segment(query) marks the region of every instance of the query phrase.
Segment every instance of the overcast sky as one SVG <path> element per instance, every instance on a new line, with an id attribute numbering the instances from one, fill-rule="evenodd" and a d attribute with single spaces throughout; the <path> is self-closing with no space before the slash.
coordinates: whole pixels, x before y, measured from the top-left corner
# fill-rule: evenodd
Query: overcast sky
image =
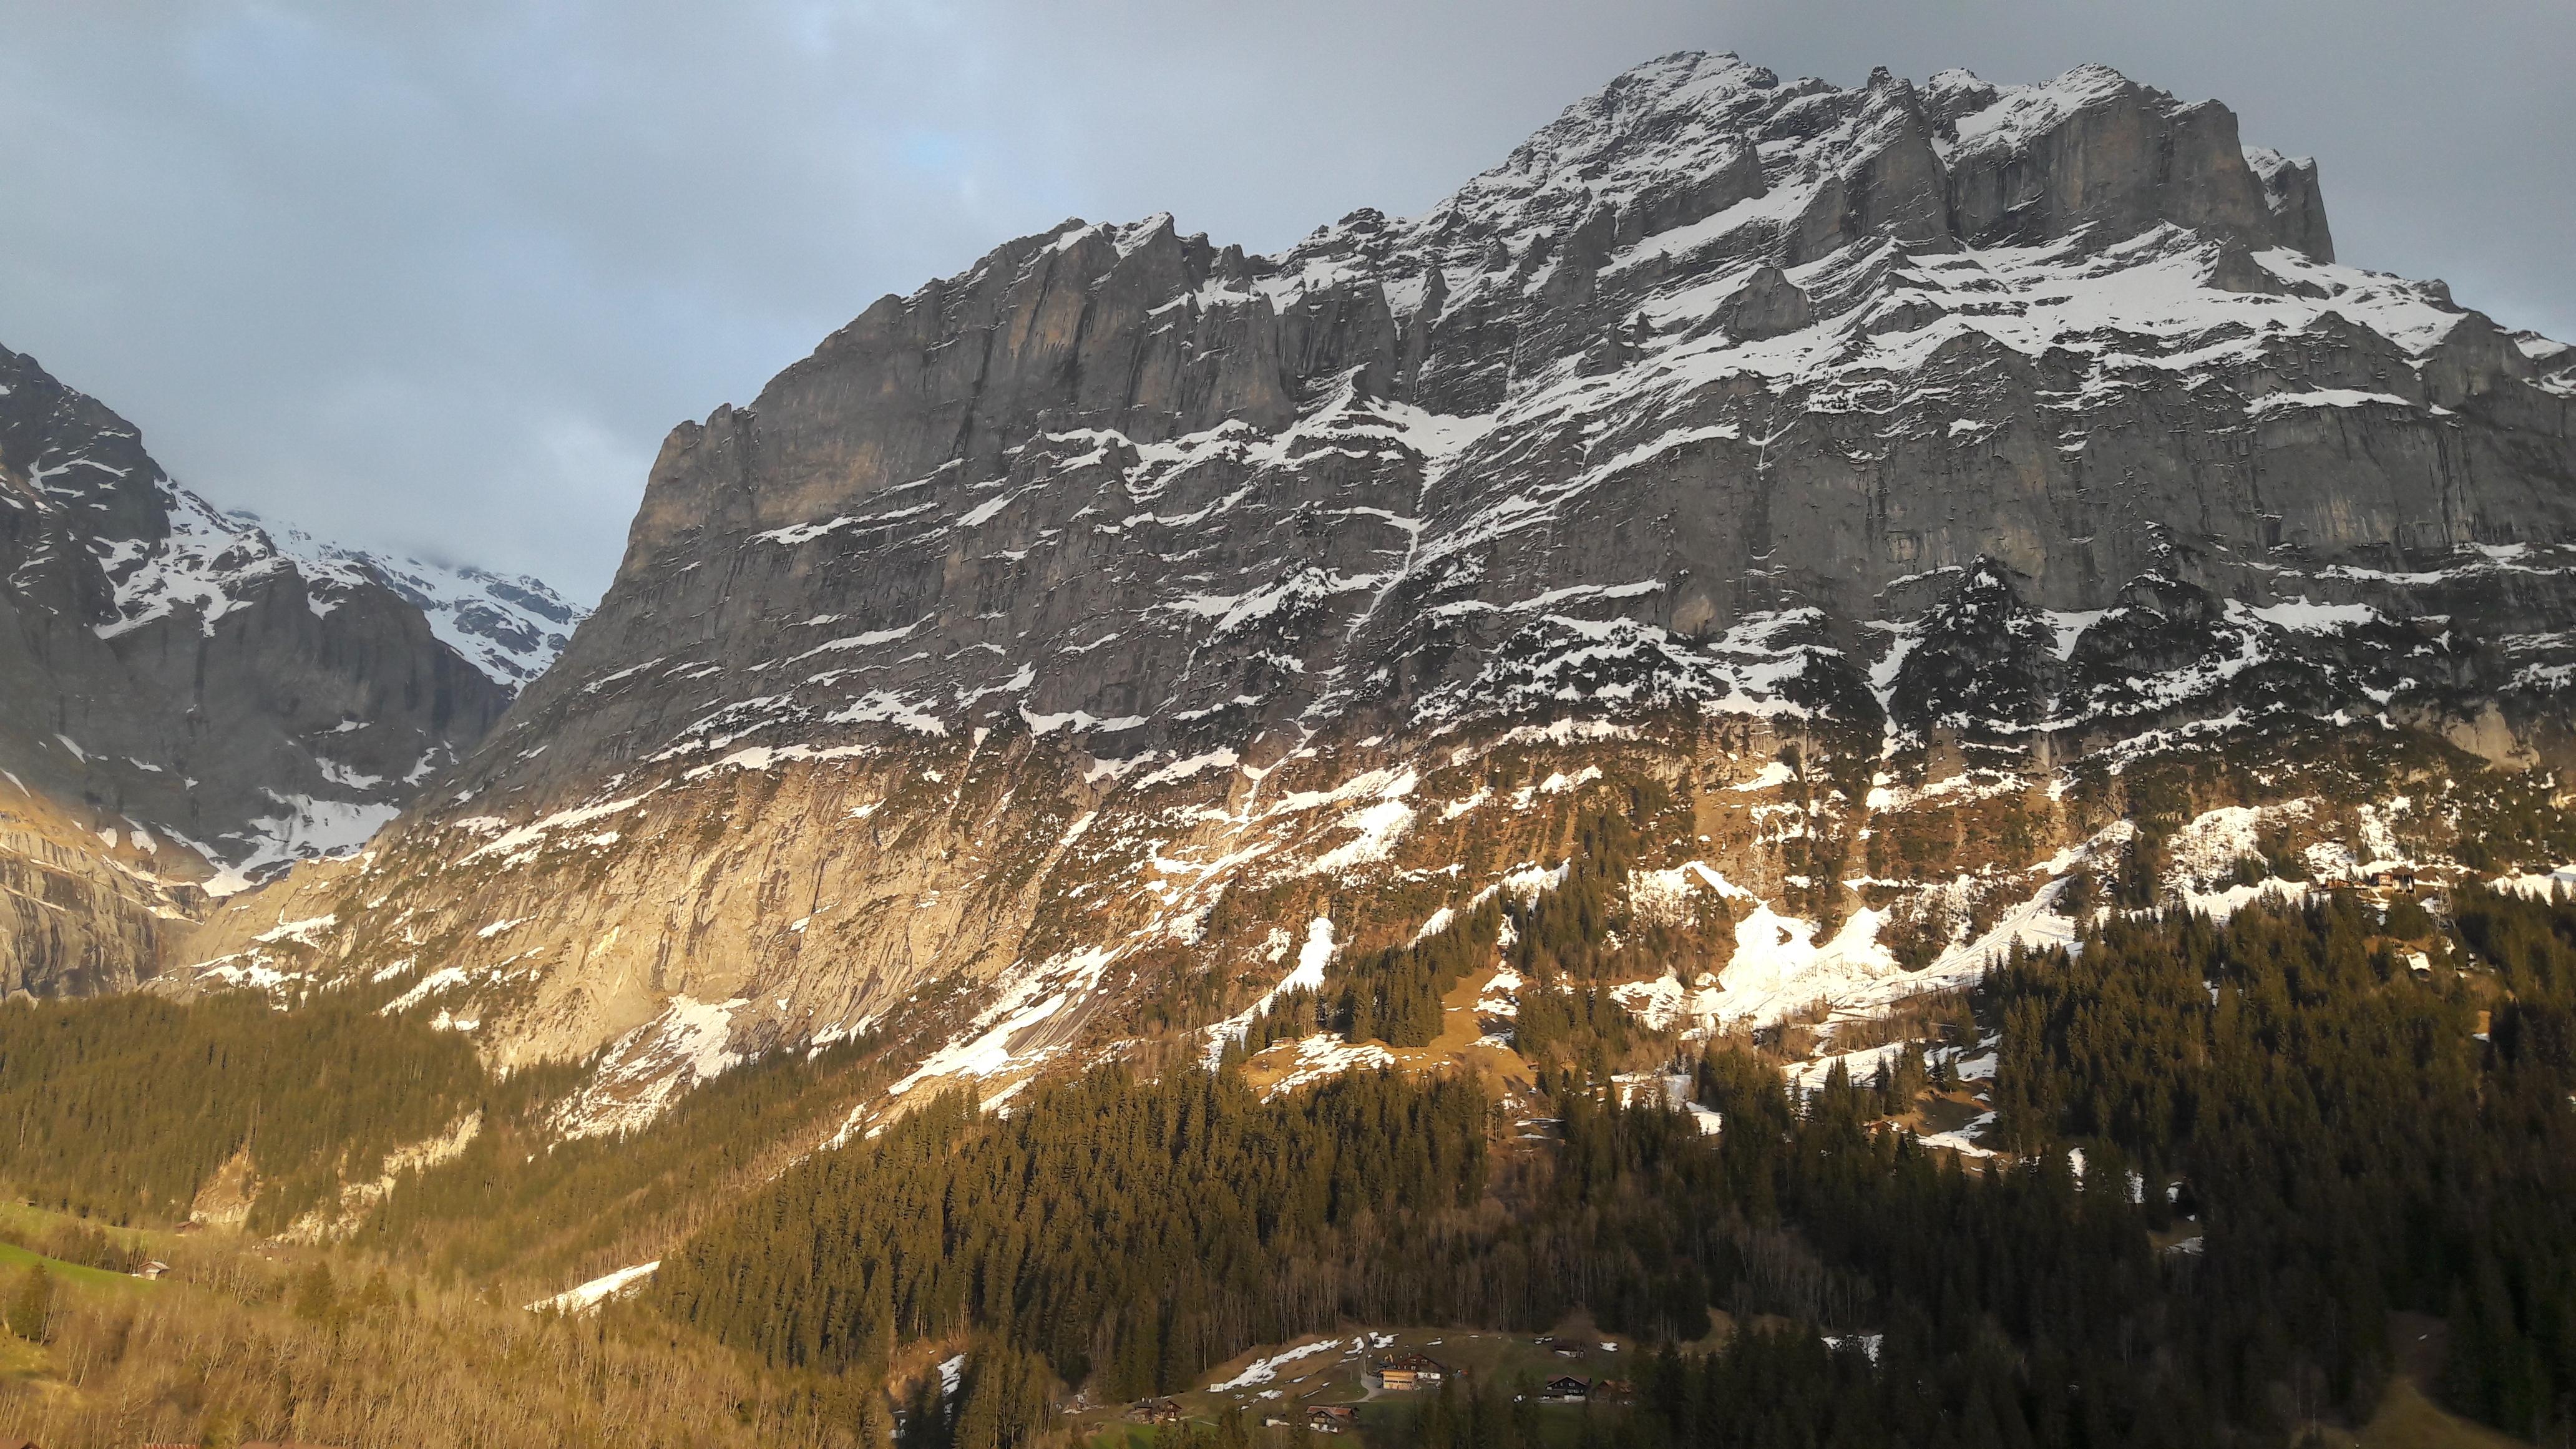
<path id="1" fill-rule="evenodd" d="M 201 492 L 347 541 L 538 574 L 587 600 L 608 583 L 650 460 L 670 425 L 740 400 L 866 305 L 1071 215 L 1102 221 L 1172 210 L 1185 230 L 1272 251 L 1358 206 L 1417 213 L 1622 67 L 1677 48 L 1730 49 L 1780 72 L 1858 84 L 1879 63 L 1916 79 L 1957 64 L 1998 82 L 2030 82 L 2094 59 L 2190 99 L 2217 96 L 2241 114 L 2246 140 L 2317 157 L 2342 260 L 2451 282 L 2459 300 L 2515 325 L 2576 339 L 2576 6 L 2561 0 L 2194 0 L 2109 4 L 2020 0 L 1485 0 L 1481 3 L 817 0 L 309 3 L 299 0 L 0 0 L 0 340 L 137 421 L 162 465 Z"/>

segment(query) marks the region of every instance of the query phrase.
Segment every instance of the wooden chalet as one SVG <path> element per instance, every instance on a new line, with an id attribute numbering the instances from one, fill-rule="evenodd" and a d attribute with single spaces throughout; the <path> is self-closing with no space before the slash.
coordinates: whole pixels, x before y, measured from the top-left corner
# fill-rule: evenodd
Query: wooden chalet
<path id="1" fill-rule="evenodd" d="M 1381 1389 L 1392 1391 L 1412 1390 L 1438 1386 L 1445 1381 L 1450 1372 L 1446 1365 L 1417 1351 L 1377 1360 L 1375 1370 Z"/>
<path id="2" fill-rule="evenodd" d="M 1316 1405 L 1307 1410 L 1306 1426 L 1314 1432 L 1335 1434 L 1358 1431 L 1358 1414 L 1355 1408 L 1342 1405 Z"/>
<path id="3" fill-rule="evenodd" d="M 1132 1421 L 1150 1425 L 1176 1425 L 1183 1421 L 1183 1411 L 1174 1399 L 1163 1397 L 1138 1401 L 1127 1410 L 1126 1417 Z"/>
<path id="4" fill-rule="evenodd" d="M 1592 1387 L 1592 1399 L 1607 1403 L 1627 1403 L 1635 1398 L 1635 1390 L 1632 1382 L 1620 1379 L 1604 1378 L 1595 1381 Z"/>
<path id="5" fill-rule="evenodd" d="M 1582 1377 L 1567 1375 L 1550 1379 L 1540 1387 L 1537 1397 L 1541 1403 L 1562 1404 L 1585 1403 L 1592 1393 L 1592 1384 Z"/>
<path id="6" fill-rule="evenodd" d="M 1591 1350 L 1591 1345 L 1588 1341 L 1570 1338 L 1551 1338 L 1544 1343 L 1549 1352 L 1558 1357 L 1572 1359 L 1587 1357 Z"/>

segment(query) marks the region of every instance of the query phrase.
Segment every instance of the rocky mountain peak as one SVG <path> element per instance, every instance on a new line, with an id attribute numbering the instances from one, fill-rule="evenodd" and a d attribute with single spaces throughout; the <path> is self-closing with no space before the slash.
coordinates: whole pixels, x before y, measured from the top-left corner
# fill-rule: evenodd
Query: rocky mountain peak
<path id="1" fill-rule="evenodd" d="M 0 349 L 0 880 L 18 906 L 0 906 L 0 990 L 106 990 L 148 973 L 172 930 L 217 895 L 276 874 L 293 861 L 352 852 L 395 815 L 422 781 L 461 757 L 563 644 L 581 615 L 538 583 L 368 556 L 218 509 L 173 480 L 145 450 L 139 430 L 102 403 L 59 382 L 30 357 Z"/>
<path id="2" fill-rule="evenodd" d="M 504 1058 L 615 1049 L 617 1082 L 668 1084 L 685 1065 L 884 1025 L 948 982 L 967 1021 L 925 1074 L 1065 1048 L 1176 980 L 1215 1004 L 1276 984 L 1294 940 L 1406 942 L 1430 912 L 1554 869 L 1588 788 L 1694 801 L 1657 871 L 1703 867 L 1811 947 L 1709 1009 L 1758 1013 L 1897 984 L 1870 930 L 1946 861 L 2013 879 L 2091 841 L 2134 761 L 2223 741 L 2369 727 L 2535 759 L 2543 696 L 2576 662 L 2576 354 L 2466 312 L 2441 287 L 2334 264 L 2311 168 L 2245 149 L 2224 106 L 2185 103 L 2099 66 L 2012 88 L 1956 71 L 1845 88 L 1688 53 L 1631 70 L 1418 218 L 1357 210 L 1273 257 L 1215 243 L 1159 215 L 1121 226 L 1069 222 L 869 308 L 760 391 L 665 440 L 611 591 L 498 732 L 389 835 L 375 864 L 320 869 L 218 923 L 199 950 L 280 970 L 418 972 L 402 1004 L 470 1025 Z M 327 914 L 340 924 L 291 953 L 259 935 Z"/>
<path id="3" fill-rule="evenodd" d="M 246 510 L 234 509 L 223 516 L 256 532 L 281 557 L 290 559 L 326 599 L 339 592 L 370 586 L 386 588 L 424 614 L 437 638 L 502 687 L 514 692 L 549 669 L 589 610 L 567 600 L 539 578 L 498 574 L 469 564 L 438 563 L 389 552 L 357 549 L 319 539 L 298 527 L 274 525 Z"/>

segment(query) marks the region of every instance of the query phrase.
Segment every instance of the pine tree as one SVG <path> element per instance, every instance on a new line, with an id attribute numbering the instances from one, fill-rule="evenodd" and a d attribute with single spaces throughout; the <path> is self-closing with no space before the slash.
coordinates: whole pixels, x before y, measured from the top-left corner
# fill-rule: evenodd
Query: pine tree
<path id="1" fill-rule="evenodd" d="M 55 1296 L 55 1280 L 46 1265 L 40 1262 L 31 1265 L 7 1303 L 6 1320 L 9 1330 L 18 1337 L 32 1343 L 42 1344 L 49 1341 Z"/>
<path id="2" fill-rule="evenodd" d="M 337 1301 L 336 1286 L 328 1264 L 318 1261 L 298 1278 L 295 1294 L 294 1310 L 299 1317 L 311 1322 L 327 1322 L 333 1315 Z"/>

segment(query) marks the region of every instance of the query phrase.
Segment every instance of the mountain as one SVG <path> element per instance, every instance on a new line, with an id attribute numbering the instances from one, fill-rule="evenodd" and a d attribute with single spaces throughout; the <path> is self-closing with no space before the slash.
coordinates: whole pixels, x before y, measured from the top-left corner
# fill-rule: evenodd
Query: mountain
<path id="1" fill-rule="evenodd" d="M 0 747 L 0 881 L 0 992 L 81 993 L 130 985 L 151 974 L 173 934 L 217 899 L 298 860 L 352 851 L 399 812 L 421 781 L 464 756 L 558 648 L 580 615 L 539 584 L 344 551 L 219 510 L 168 477 L 126 419 L 47 374 L 33 358 L 0 350 Z"/>
<path id="2" fill-rule="evenodd" d="M 2232 118 L 2088 66 L 2044 85 L 1788 82 L 1729 57 L 1673 55 L 1625 74 L 1420 219 L 1356 214 L 1269 258 L 1145 222 L 1063 226 L 866 312 L 745 405 L 675 430 L 655 467 L 614 588 L 501 718 L 353 855 L 307 859 L 211 903 L 165 884 L 152 990 L 0 1007 L 0 1235 L 41 1262 L 11 1292 L 0 1432 L 58 1445 L 423 1437 L 554 1445 L 611 1426 L 660 1442 L 1023 1449 L 1150 1430 L 1187 1449 L 1251 1444 L 1309 1409 L 1378 1446 L 2240 1443 L 2563 1440 L 2576 1399 L 2576 866 L 2566 791 L 2576 357 L 2415 283 L 2338 263 L 2314 166 L 2240 143 Z M 93 638 L 235 629 L 292 582 L 272 634 L 374 608 L 433 650 L 541 660 L 556 604 L 219 515 L 164 487 L 142 568 L 104 525 L 22 558 L 108 557 Z M 26 920 L 141 866 L 27 850 L 45 890 L 10 887 Z M 71 851 L 100 807 L 55 789 L 44 846 Z M 36 490 L 98 451 L 4 451 Z M 1412 1352 L 1464 1371 L 1410 1394 L 1383 1371 Z M 124 1271 L 172 1263 L 139 1317 Z"/>
<path id="3" fill-rule="evenodd" d="M 316 539 L 299 528 L 273 526 L 247 510 L 234 509 L 225 517 L 264 535 L 310 579 L 335 581 L 342 587 L 369 585 L 386 588 L 421 612 L 437 638 L 495 682 L 515 692 L 545 672 L 568 644 L 570 632 L 590 611 L 567 601 L 541 580 L 530 576 L 505 576 L 468 564 L 443 564 L 400 555 L 354 549 Z"/>
<path id="4" fill-rule="evenodd" d="M 2009 946 L 2071 940 L 2093 888 L 2214 909 L 2380 868 L 2499 871 L 2576 849 L 2557 820 L 2576 616 L 2576 351 L 2459 306 L 2445 288 L 2338 263 L 2315 165 L 2242 143 L 2234 116 L 2088 65 L 2040 86 L 1994 86 L 1962 71 L 1841 88 L 1695 52 L 1632 69 L 1417 219 L 1357 211 L 1272 258 L 1182 233 L 1171 218 L 1060 226 L 865 311 L 761 391 L 667 437 L 609 593 L 499 727 L 359 859 L 313 862 L 221 909 L 171 957 L 219 980 L 398 984 L 390 1006 L 472 1034 L 497 1064 L 607 1055 L 563 1131 L 631 1129 L 695 1083 L 764 1052 L 880 1034 L 916 1063 L 852 1127 L 940 1078 L 1014 1091 L 1034 1070 L 1179 1037 L 1219 1051 L 1286 991 L 1377 992 L 1470 931 L 1481 904 L 1578 890 L 1606 934 L 1585 968 L 1649 1025 L 1771 1029 L 1961 986 Z M 1370 1058 L 1367 1034 L 1297 1033 L 1279 1048 L 1317 1070 Z"/>

